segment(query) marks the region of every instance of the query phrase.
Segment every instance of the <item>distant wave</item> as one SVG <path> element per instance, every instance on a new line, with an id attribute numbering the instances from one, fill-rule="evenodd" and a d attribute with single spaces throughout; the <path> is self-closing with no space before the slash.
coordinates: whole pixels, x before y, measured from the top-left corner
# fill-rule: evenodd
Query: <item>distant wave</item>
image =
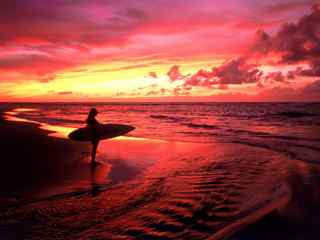
<path id="1" fill-rule="evenodd" d="M 255 114 L 257 115 L 253 114 L 249 115 L 249 114 L 244 115 L 238 114 L 221 114 L 220 117 L 235 118 L 250 119 L 258 118 L 260 117 L 259 114 Z"/>
<path id="2" fill-rule="evenodd" d="M 175 116 L 161 115 L 150 115 L 151 118 L 160 119 L 174 121 L 182 121 L 187 119 L 188 118 Z"/>
<path id="3" fill-rule="evenodd" d="M 317 116 L 317 114 L 305 112 L 293 111 L 283 111 L 285 112 L 281 112 L 270 115 L 273 116 L 283 117 L 290 118 L 296 118 L 309 117 L 313 117 Z"/>
<path id="4" fill-rule="evenodd" d="M 219 127 L 217 126 L 205 124 L 200 124 L 190 123 L 186 123 L 188 124 L 183 124 L 191 128 L 196 128 L 211 129 L 218 129 Z"/>
<path id="5" fill-rule="evenodd" d="M 70 119 L 62 118 L 57 118 L 43 117 L 42 115 L 34 117 L 35 116 L 29 116 L 21 115 L 21 117 L 23 117 L 27 119 L 34 120 L 44 123 L 55 124 L 65 124 L 63 123 L 72 124 L 83 124 L 86 122 L 83 120 Z"/>
<path id="6" fill-rule="evenodd" d="M 288 118 L 298 118 L 309 117 L 313 117 L 320 116 L 317 114 L 308 112 L 296 111 L 282 111 L 284 112 L 270 113 L 261 115 L 260 113 L 252 114 L 254 113 L 246 113 L 245 115 L 237 114 L 224 114 L 220 115 L 221 117 L 238 118 L 249 119 L 253 119 L 262 117 L 267 118 L 271 117 Z"/>
<path id="7" fill-rule="evenodd" d="M 299 136 L 281 135 L 272 134 L 267 132 L 258 131 L 254 131 L 239 129 L 227 129 L 228 132 L 231 132 L 237 135 L 238 136 L 245 134 L 245 135 L 249 135 L 253 137 L 269 138 L 274 139 L 288 140 L 301 141 L 316 141 L 316 142 L 320 141 L 320 138 L 310 138 Z"/>

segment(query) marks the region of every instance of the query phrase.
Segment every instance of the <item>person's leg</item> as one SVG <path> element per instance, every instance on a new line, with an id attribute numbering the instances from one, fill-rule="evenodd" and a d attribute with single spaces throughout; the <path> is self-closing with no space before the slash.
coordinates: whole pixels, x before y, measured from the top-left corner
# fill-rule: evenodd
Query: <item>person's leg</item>
<path id="1" fill-rule="evenodd" d="M 99 141 L 92 141 L 92 146 L 93 144 L 92 148 L 91 157 L 91 163 L 95 163 L 96 153 L 97 148 L 99 143 Z"/>

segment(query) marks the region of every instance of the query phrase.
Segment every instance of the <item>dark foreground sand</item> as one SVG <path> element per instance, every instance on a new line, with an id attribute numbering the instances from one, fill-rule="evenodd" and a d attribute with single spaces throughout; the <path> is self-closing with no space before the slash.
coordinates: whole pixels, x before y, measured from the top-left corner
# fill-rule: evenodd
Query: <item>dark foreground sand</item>
<path id="1" fill-rule="evenodd" d="M 36 124 L 29 123 L 13 122 L 4 121 L 2 114 L 0 117 L 0 131 L 1 139 L 0 143 L 1 155 L 1 171 L 0 178 L 1 200 L 2 204 L 19 202 L 25 199 L 29 199 L 42 192 L 47 191 L 51 187 L 58 184 L 63 178 L 67 176 L 71 177 L 78 174 L 79 166 L 83 165 L 88 151 L 88 144 L 76 143 L 63 139 L 48 137 L 49 132 L 39 129 Z"/>

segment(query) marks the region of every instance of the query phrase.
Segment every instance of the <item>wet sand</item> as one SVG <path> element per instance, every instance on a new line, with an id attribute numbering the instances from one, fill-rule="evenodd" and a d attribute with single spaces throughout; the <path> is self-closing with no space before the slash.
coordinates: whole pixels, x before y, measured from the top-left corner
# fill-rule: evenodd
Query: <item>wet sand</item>
<path id="1" fill-rule="evenodd" d="M 288 157 L 266 149 L 238 144 L 207 144 L 132 138 L 122 138 L 101 142 L 97 158 L 102 164 L 93 169 L 88 163 L 88 145 L 48 136 L 44 130 L 39 130 L 35 124 L 6 122 L 1 120 L 1 134 L 8 139 L 3 145 L 5 159 L 12 159 L 2 164 L 1 187 L 9 197 L 10 206 L 0 209 L 0 235 L 5 239 L 222 239 L 228 237 L 232 239 L 265 239 L 263 232 L 270 232 L 273 239 L 287 239 L 283 236 L 292 236 L 290 232 L 278 236 L 279 227 L 273 223 L 278 221 L 284 226 L 301 226 L 298 219 L 302 212 L 309 218 L 310 213 L 301 211 L 307 209 L 303 205 L 308 192 L 319 193 L 315 187 L 306 188 L 310 175 L 316 178 L 310 181 L 316 183 L 319 175 L 316 166 L 293 160 L 288 162 Z M 283 222 L 283 215 L 289 217 L 295 216 L 297 220 L 295 224 Z M 314 204 L 312 208 L 316 207 L 317 196 L 312 195 L 308 201 Z M 303 172 L 308 178 L 300 178 Z M 22 201 L 24 197 L 34 201 Z M 318 214 L 314 214 L 314 223 Z"/>

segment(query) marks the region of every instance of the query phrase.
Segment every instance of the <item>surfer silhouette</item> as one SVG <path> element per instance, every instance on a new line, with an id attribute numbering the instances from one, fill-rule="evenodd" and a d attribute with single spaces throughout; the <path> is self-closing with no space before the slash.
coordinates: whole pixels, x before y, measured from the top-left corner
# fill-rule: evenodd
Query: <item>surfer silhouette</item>
<path id="1" fill-rule="evenodd" d="M 92 143 L 91 162 L 94 166 L 97 162 L 95 161 L 97 148 L 101 140 L 109 139 L 124 135 L 134 130 L 136 128 L 129 125 L 112 123 L 106 124 L 99 123 L 96 119 L 98 112 L 96 108 L 91 108 L 88 114 L 86 121 L 86 127 L 79 128 L 71 132 L 68 136 L 71 140 L 76 141 L 88 141 Z"/>
<path id="2" fill-rule="evenodd" d="M 98 112 L 96 108 L 91 108 L 88 114 L 86 121 L 87 126 L 91 128 L 93 132 L 93 135 L 97 135 L 97 127 L 100 123 L 94 118 L 97 116 Z M 95 139 L 91 141 L 92 145 L 91 158 L 91 164 L 95 164 L 96 162 L 95 160 L 96 156 L 96 152 L 99 142 L 98 138 Z"/>

